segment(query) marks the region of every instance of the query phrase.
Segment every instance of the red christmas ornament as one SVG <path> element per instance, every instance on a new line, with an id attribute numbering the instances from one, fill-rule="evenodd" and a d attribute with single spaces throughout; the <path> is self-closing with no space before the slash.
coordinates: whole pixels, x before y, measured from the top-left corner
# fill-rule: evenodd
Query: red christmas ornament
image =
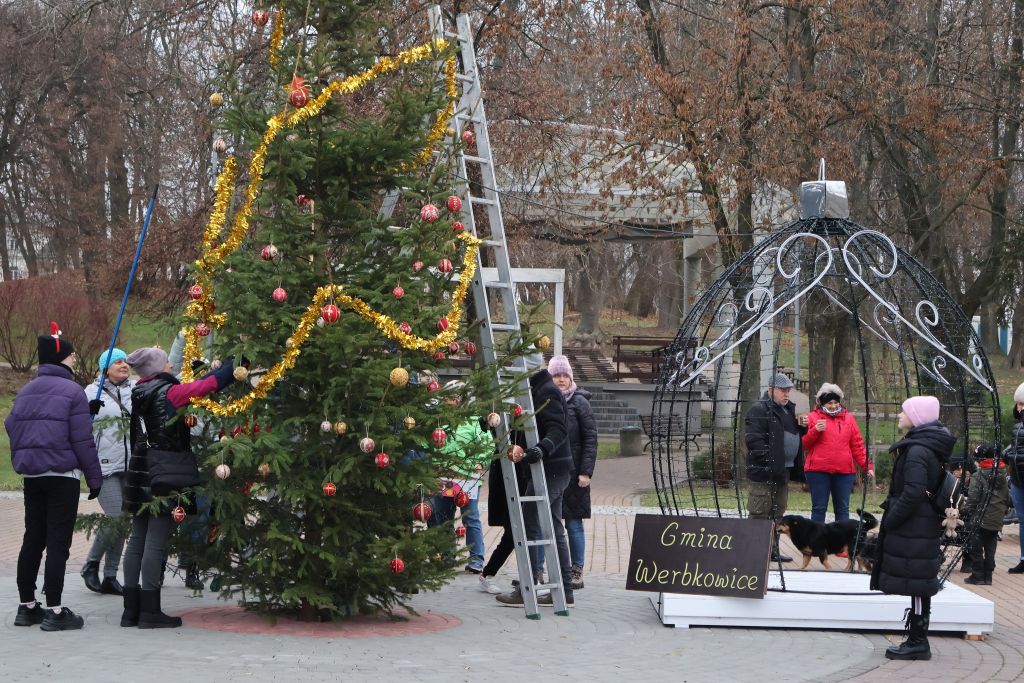
<path id="1" fill-rule="evenodd" d="M 475 343 L 471 341 L 465 341 L 462 346 L 463 352 L 468 356 L 472 356 L 476 355 L 477 347 Z"/>
<path id="2" fill-rule="evenodd" d="M 447 317 L 443 316 L 437 321 L 436 325 L 439 331 L 443 332 L 449 329 L 449 322 Z"/>
<path id="3" fill-rule="evenodd" d="M 422 502 L 417 504 L 413 507 L 412 514 L 415 520 L 425 522 L 432 516 L 432 508 L 427 502 Z"/>
<path id="4" fill-rule="evenodd" d="M 191 299 L 196 300 L 202 298 L 204 292 L 202 286 L 195 284 L 189 288 L 188 293 Z"/>
<path id="5" fill-rule="evenodd" d="M 467 130 L 462 133 L 461 138 L 465 145 L 469 146 L 474 144 L 476 140 L 476 137 L 474 132 L 470 130 Z"/>
<path id="6" fill-rule="evenodd" d="M 400 286 L 395 286 L 392 291 L 393 296 L 397 299 L 401 299 L 404 295 L 404 289 Z"/>
<path id="7" fill-rule="evenodd" d="M 466 529 L 464 525 L 459 525 L 454 528 L 455 535 L 460 538 L 466 537 Z"/>
<path id="8" fill-rule="evenodd" d="M 244 429 L 240 426 L 236 426 L 232 428 L 230 433 L 232 437 L 236 437 L 242 433 Z"/>
<path id="9" fill-rule="evenodd" d="M 460 349 L 458 342 L 453 341 L 449 343 L 448 348 L 449 353 L 453 355 L 458 353 Z"/>
<path id="10" fill-rule="evenodd" d="M 179 505 L 174 508 L 171 512 L 172 519 L 177 523 L 181 523 L 186 517 L 186 512 L 184 508 Z"/>
<path id="11" fill-rule="evenodd" d="M 436 360 L 443 360 L 447 357 L 443 351 L 438 351 L 433 354 L 433 358 Z"/>
<path id="12" fill-rule="evenodd" d="M 438 267 L 439 271 L 446 274 L 452 272 L 453 268 L 453 265 L 450 259 L 445 258 L 440 260 Z"/>
<path id="13" fill-rule="evenodd" d="M 457 507 L 464 507 L 469 504 L 470 500 L 470 496 L 464 491 L 459 491 L 454 497 L 454 501 Z"/>
<path id="14" fill-rule="evenodd" d="M 296 74 L 287 87 L 289 94 L 288 100 L 291 105 L 297 108 L 303 108 L 309 101 L 309 88 L 304 83 L 304 79 Z"/>
<path id="15" fill-rule="evenodd" d="M 463 491 L 462 490 L 461 485 L 455 482 L 447 482 L 447 486 L 442 489 L 442 497 L 453 498 Z"/>
<path id="16" fill-rule="evenodd" d="M 390 463 L 390 458 L 388 454 L 383 452 L 381 452 L 375 455 L 375 465 L 379 468 L 383 469 L 388 467 Z"/>
<path id="17" fill-rule="evenodd" d="M 514 417 L 518 418 L 519 417 L 523 414 L 523 408 L 519 404 L 515 404 L 513 411 L 513 413 Z"/>
<path id="18" fill-rule="evenodd" d="M 252 22 L 259 27 L 263 27 L 269 22 L 269 11 L 261 9 L 257 9 L 252 12 Z"/>
<path id="19" fill-rule="evenodd" d="M 204 337 L 210 334 L 211 330 L 210 326 L 206 322 L 201 322 L 196 325 L 196 333 L 200 336 Z"/>
<path id="20" fill-rule="evenodd" d="M 261 427 L 258 422 L 254 423 L 253 430 L 253 434 L 257 434 L 261 432 Z"/>
<path id="21" fill-rule="evenodd" d="M 404 561 L 397 557 L 389 563 L 389 565 L 392 571 L 397 574 L 402 573 L 405 569 L 405 565 Z"/>
<path id="22" fill-rule="evenodd" d="M 424 264 L 421 260 L 416 260 L 412 265 L 414 272 L 417 272 L 423 268 Z"/>
<path id="23" fill-rule="evenodd" d="M 287 293 L 285 289 L 278 287 L 273 291 L 272 296 L 273 299 L 278 302 L 284 302 L 287 298 Z"/>
<path id="24" fill-rule="evenodd" d="M 437 221 L 440 215 L 439 209 L 431 203 L 428 203 L 421 208 L 420 212 L 420 216 L 422 220 L 428 223 L 433 223 Z"/>
<path id="25" fill-rule="evenodd" d="M 458 196 L 452 195 L 447 198 L 446 203 L 446 208 L 451 212 L 457 212 L 461 210 L 462 206 L 462 200 Z"/>
<path id="26" fill-rule="evenodd" d="M 412 331 L 411 325 L 407 322 L 403 321 L 403 322 L 399 324 L 399 330 L 405 334 L 410 334 Z"/>
<path id="27" fill-rule="evenodd" d="M 432 380 L 427 384 L 427 388 L 429 392 L 435 392 L 440 390 L 440 384 L 436 380 Z"/>
<path id="28" fill-rule="evenodd" d="M 456 232 L 462 232 L 465 228 L 464 224 L 460 221 L 454 221 L 452 224 L 452 229 Z"/>
<path id="29" fill-rule="evenodd" d="M 322 307 L 321 317 L 328 323 L 335 323 L 340 317 L 340 310 L 335 304 L 329 304 Z"/>
<path id="30" fill-rule="evenodd" d="M 325 495 L 330 496 L 334 496 L 337 491 L 337 486 L 332 482 L 326 482 L 323 486 L 323 491 Z"/>
<path id="31" fill-rule="evenodd" d="M 195 415 L 187 415 L 184 419 L 185 425 L 190 428 L 194 427 L 197 423 L 197 419 Z"/>
<path id="32" fill-rule="evenodd" d="M 268 261 L 272 260 L 278 256 L 278 250 L 274 245 L 270 244 L 265 246 L 261 250 L 260 255 L 263 260 Z"/>
<path id="33" fill-rule="evenodd" d="M 311 202 L 310 198 L 303 194 L 296 195 L 296 205 L 300 208 L 304 209 L 308 207 Z"/>
<path id="34" fill-rule="evenodd" d="M 255 483 L 251 481 L 248 481 L 243 484 L 241 491 L 242 495 L 248 495 L 251 491 Z"/>
<path id="35" fill-rule="evenodd" d="M 437 447 L 443 447 L 445 444 L 447 439 L 447 435 L 444 429 L 440 428 L 436 428 L 432 433 L 432 439 L 434 443 Z"/>

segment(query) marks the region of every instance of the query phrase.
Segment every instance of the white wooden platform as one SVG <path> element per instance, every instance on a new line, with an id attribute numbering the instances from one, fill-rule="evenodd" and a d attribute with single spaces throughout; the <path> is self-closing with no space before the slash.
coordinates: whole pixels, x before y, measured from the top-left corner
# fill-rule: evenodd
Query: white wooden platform
<path id="1" fill-rule="evenodd" d="M 904 627 L 904 611 L 910 604 L 910 597 L 885 595 L 868 589 L 869 575 L 822 571 L 815 572 L 787 571 L 785 575 L 786 593 L 770 589 L 763 600 L 663 593 L 652 596 L 651 600 L 664 625 L 681 627 L 700 626 L 731 626 L 755 628 L 787 628 L 883 631 L 902 631 Z M 947 580 L 942 591 L 932 598 L 930 632 L 961 632 L 969 636 L 980 636 L 994 630 L 994 603 Z M 778 572 L 770 572 L 768 584 L 770 588 L 782 588 Z"/>

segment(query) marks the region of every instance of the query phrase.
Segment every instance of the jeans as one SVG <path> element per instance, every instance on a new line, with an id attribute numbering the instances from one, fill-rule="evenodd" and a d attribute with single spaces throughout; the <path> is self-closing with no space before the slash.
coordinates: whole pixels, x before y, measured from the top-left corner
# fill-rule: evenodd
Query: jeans
<path id="1" fill-rule="evenodd" d="M 47 607 L 60 607 L 67 560 L 69 556 L 79 501 L 79 479 L 61 476 L 45 476 L 24 478 L 25 531 L 17 565 L 17 584 L 21 603 L 26 603 L 35 600 L 36 581 L 44 549 L 47 555 L 44 571 Z"/>
<path id="2" fill-rule="evenodd" d="M 585 537 L 583 519 L 566 518 L 565 521 L 565 526 L 568 537 L 568 541 L 571 559 L 571 563 L 573 567 L 583 567 L 585 563 L 584 561 L 585 549 Z"/>
<path id="3" fill-rule="evenodd" d="M 550 506 L 547 512 L 551 517 L 564 589 L 570 592 L 571 576 L 571 567 L 568 543 L 562 520 L 562 500 L 571 474 L 567 471 L 559 473 L 546 472 L 546 481 Z M 541 530 L 538 506 L 532 502 L 524 506 L 524 518 L 528 540 L 537 540 L 541 538 Z M 531 546 L 529 550 L 534 576 L 542 568 L 539 546 Z M 525 492 L 527 496 L 536 495 L 532 479 Z"/>
<path id="4" fill-rule="evenodd" d="M 1011 498 L 1019 523 L 1020 528 L 1024 530 L 1024 489 L 1017 486 L 1011 482 L 1009 488 Z M 1024 562 L 1024 531 L 1021 531 L 1020 536 L 1020 559 Z"/>
<path id="5" fill-rule="evenodd" d="M 830 495 L 832 502 L 836 521 L 849 520 L 849 502 L 856 479 L 856 474 L 852 473 L 847 474 L 806 471 L 806 481 L 810 490 L 812 502 L 811 520 L 824 523 Z"/>
<path id="6" fill-rule="evenodd" d="M 479 569 L 483 567 L 484 561 L 485 546 L 477 499 L 471 497 L 469 503 L 461 509 L 462 522 L 466 529 L 466 544 L 470 554 L 469 566 Z M 454 519 L 456 506 L 453 498 L 438 495 L 433 496 L 429 501 L 432 509 L 431 517 L 427 521 L 428 527 L 435 527 Z"/>
<path id="7" fill-rule="evenodd" d="M 87 556 L 87 562 L 99 562 L 105 558 L 103 570 L 103 578 L 116 578 L 126 539 L 122 534 L 110 529 L 104 530 L 97 530 L 94 541 Z M 123 497 L 125 482 L 124 473 L 117 472 L 104 478 L 102 486 L 98 500 L 105 515 L 109 517 L 120 517 L 122 513 Z"/>
<path id="8" fill-rule="evenodd" d="M 146 591 L 159 590 L 161 575 L 166 557 L 168 542 L 174 523 L 168 512 L 155 517 L 145 513 L 139 513 L 132 521 L 132 529 L 124 559 L 124 586 L 129 589 L 139 586 Z"/>

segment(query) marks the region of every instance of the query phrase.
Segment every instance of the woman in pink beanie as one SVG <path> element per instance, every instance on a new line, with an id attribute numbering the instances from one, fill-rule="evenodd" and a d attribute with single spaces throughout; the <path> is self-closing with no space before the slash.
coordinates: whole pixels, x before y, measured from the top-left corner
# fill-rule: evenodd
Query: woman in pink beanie
<path id="1" fill-rule="evenodd" d="M 885 656 L 890 659 L 907 660 L 930 660 L 930 648 L 927 637 L 931 598 L 940 588 L 938 574 L 944 557 L 940 548 L 941 520 L 931 507 L 928 492 L 937 490 L 946 464 L 949 462 L 956 439 L 940 421 L 940 403 L 935 396 L 917 396 L 904 400 L 898 419 L 899 428 L 906 431 L 906 435 L 889 449 L 893 459 L 893 473 L 887 498 L 882 505 L 884 512 L 880 526 L 878 557 L 871 576 L 871 588 L 885 593 L 911 596 L 912 603 L 907 620 L 908 637 L 902 644 L 888 648 Z"/>

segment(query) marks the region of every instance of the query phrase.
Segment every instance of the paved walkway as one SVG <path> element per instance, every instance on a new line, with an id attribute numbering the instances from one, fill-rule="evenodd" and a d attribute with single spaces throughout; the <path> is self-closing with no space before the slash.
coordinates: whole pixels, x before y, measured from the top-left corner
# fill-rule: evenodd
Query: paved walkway
<path id="1" fill-rule="evenodd" d="M 577 593 L 577 606 L 567 619 L 546 612 L 539 622 L 525 619 L 521 610 L 499 607 L 491 597 L 476 590 L 476 577 L 461 574 L 441 591 L 413 596 L 412 604 L 423 618 L 389 628 L 386 623 L 367 628 L 342 626 L 317 638 L 283 626 L 269 635 L 208 630 L 202 626 L 232 611 L 212 595 L 193 596 L 176 577 L 168 577 L 163 599 L 168 612 L 185 613 L 185 627 L 171 631 L 142 631 L 117 627 L 121 606 L 116 598 L 89 593 L 76 574 L 89 545 L 82 535 L 75 538 L 65 593 L 66 602 L 87 618 L 82 632 L 52 634 L 13 626 L 14 569 L 22 531 L 22 503 L 18 494 L 0 494 L 0 593 L 12 597 L 0 627 L 0 681 L 105 681 L 113 678 L 130 681 L 152 676 L 219 681 L 370 681 L 382 678 L 422 681 L 495 681 L 560 678 L 581 680 L 720 681 L 1012 681 L 1024 678 L 1024 577 L 1005 573 L 1018 560 L 1018 527 L 1006 526 L 994 586 L 976 591 L 997 602 L 997 628 L 985 642 L 970 642 L 951 636 L 932 637 L 933 660 L 920 663 L 889 662 L 881 654 L 896 637 L 861 633 L 739 629 L 672 629 L 661 626 L 645 594 L 623 590 L 637 495 L 651 480 L 648 458 L 600 460 L 594 486 L 595 518 L 587 522 L 588 564 L 585 589 Z M 514 576 L 514 561 L 499 578 L 507 585 Z M 488 547 L 497 542 L 498 530 L 487 530 Z M 98 510 L 94 503 L 83 501 L 82 511 Z"/>

